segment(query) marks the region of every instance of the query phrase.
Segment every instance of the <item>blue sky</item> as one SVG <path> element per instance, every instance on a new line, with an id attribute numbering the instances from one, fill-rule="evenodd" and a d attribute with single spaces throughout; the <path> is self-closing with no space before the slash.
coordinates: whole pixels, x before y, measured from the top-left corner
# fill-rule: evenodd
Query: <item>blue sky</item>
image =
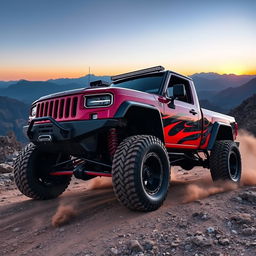
<path id="1" fill-rule="evenodd" d="M 93 73 L 100 75 L 106 74 L 112 75 L 117 73 L 155 65 L 162 65 L 173 70 L 187 74 L 198 72 L 241 73 L 256 74 L 256 1 L 251 0 L 195 1 L 170 1 L 164 0 L 154 1 L 112 0 L 108 1 L 64 0 L 0 0 L 0 80 L 22 79 L 43 80 L 56 77 L 75 77 L 87 74 L 89 65 Z"/>

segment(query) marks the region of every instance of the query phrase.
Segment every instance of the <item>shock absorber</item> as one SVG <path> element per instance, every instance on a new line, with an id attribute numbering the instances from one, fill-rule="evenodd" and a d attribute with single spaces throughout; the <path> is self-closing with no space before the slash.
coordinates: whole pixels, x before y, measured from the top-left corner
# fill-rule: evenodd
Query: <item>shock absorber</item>
<path id="1" fill-rule="evenodd" d="M 111 158 L 113 158 L 118 145 L 118 140 L 117 129 L 115 128 L 111 128 L 108 133 L 108 150 Z"/>

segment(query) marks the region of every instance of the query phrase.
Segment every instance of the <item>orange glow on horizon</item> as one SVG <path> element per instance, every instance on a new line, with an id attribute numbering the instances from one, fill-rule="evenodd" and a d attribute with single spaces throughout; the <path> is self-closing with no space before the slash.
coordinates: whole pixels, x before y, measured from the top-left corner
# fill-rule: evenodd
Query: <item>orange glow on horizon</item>
<path id="1" fill-rule="evenodd" d="M 33 68 L 25 70 L 17 69 L 20 70 L 16 72 L 13 70 L 0 70 L 0 81 L 22 80 L 21 79 L 36 81 L 43 81 L 51 79 L 64 78 L 78 78 L 87 75 L 89 72 L 89 68 L 79 68 L 75 69 L 74 67 L 66 71 L 66 68 L 62 70 L 49 69 L 39 69 Z M 187 69 L 176 69 L 170 68 L 166 66 L 167 71 L 169 69 L 185 75 L 191 75 L 195 73 L 199 73 L 204 72 L 204 73 L 213 72 L 221 74 L 249 75 L 256 75 L 256 69 L 247 70 L 237 67 L 238 68 L 232 67 L 226 67 L 220 68 L 213 70 Z M 134 67 L 130 66 L 124 67 L 126 66 L 112 67 L 101 67 L 95 68 L 91 67 L 91 74 L 98 76 L 109 76 L 136 70 L 152 66 L 153 65 L 149 65 L 144 67 L 142 66 L 136 66 Z"/>

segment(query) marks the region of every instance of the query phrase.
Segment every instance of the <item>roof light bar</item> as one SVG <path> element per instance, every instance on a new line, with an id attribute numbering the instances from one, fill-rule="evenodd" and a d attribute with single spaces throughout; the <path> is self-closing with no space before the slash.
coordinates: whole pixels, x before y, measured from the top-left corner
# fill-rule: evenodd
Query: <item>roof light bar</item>
<path id="1" fill-rule="evenodd" d="M 121 79 L 127 78 L 139 75 L 141 75 L 149 73 L 163 71 L 165 68 L 161 66 L 157 66 L 149 68 L 148 68 L 135 71 L 122 74 L 114 76 L 111 77 L 111 80 L 114 81 Z"/>

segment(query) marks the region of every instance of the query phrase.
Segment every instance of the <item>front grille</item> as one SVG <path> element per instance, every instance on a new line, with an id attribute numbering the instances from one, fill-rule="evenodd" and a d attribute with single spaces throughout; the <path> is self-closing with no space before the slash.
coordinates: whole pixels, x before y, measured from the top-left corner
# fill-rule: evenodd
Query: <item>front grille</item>
<path id="1" fill-rule="evenodd" d="M 53 117 L 55 119 L 72 118 L 70 117 L 75 118 L 77 114 L 78 102 L 78 97 L 76 96 L 72 96 L 68 97 L 49 100 L 37 103 L 37 110 L 36 117 L 40 117 L 49 116 Z"/>

